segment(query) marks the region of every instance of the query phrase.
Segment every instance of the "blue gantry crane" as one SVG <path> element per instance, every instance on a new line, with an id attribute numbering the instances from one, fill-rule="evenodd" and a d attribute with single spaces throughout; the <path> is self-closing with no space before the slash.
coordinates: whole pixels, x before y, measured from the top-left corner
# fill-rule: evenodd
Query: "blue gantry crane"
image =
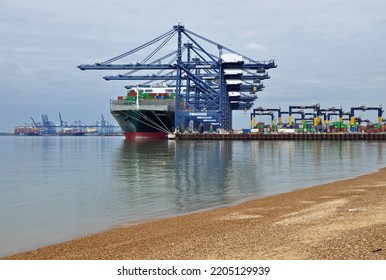
<path id="1" fill-rule="evenodd" d="M 363 105 L 356 107 L 352 107 L 350 110 L 350 125 L 354 125 L 355 121 L 355 112 L 356 110 L 363 111 L 374 110 L 378 112 L 378 116 L 377 120 L 379 124 L 380 123 L 383 121 L 382 114 L 383 116 L 383 110 L 381 105 L 378 107 L 367 107 Z"/>
<path id="2" fill-rule="evenodd" d="M 105 76 L 104 80 L 126 80 L 139 82 L 143 84 L 155 84 L 168 83 L 174 86 L 176 90 L 175 105 L 175 126 L 183 130 L 193 121 L 196 127 L 202 123 L 202 118 L 206 118 L 204 125 L 227 130 L 232 129 L 232 110 L 247 110 L 251 109 L 256 98 L 256 92 L 263 90 L 264 86 L 261 81 L 270 78 L 266 70 L 277 67 L 274 60 L 264 61 L 258 61 L 243 55 L 185 28 L 183 24 L 177 24 L 169 31 L 146 43 L 129 51 L 100 63 L 79 65 L 78 68 L 82 70 L 124 70 L 129 72 L 122 74 Z M 122 62 L 122 60 L 140 57 L 140 52 L 151 49 L 150 54 L 146 52 L 145 58 L 140 62 Z M 169 43 L 175 35 L 178 42 L 171 53 Z"/>
<path id="3" fill-rule="evenodd" d="M 338 108 L 332 107 L 331 107 L 324 109 L 320 109 L 319 111 L 322 116 L 323 114 L 323 124 L 326 125 L 330 125 L 330 116 L 333 115 L 338 115 L 339 117 L 339 122 L 342 122 L 343 120 L 343 111 L 342 107 Z"/>
<path id="4" fill-rule="evenodd" d="M 282 112 L 281 108 L 270 108 L 256 107 L 258 108 L 254 108 L 251 114 L 251 127 L 254 127 L 256 123 L 255 116 L 258 115 L 260 115 L 256 112 L 265 113 L 277 112 L 278 115 L 277 122 L 278 125 L 282 125 L 282 114 L 289 113 L 287 112 Z M 273 126 L 273 123 L 272 124 Z"/>
<path id="5" fill-rule="evenodd" d="M 256 128 L 257 125 L 255 119 L 256 116 L 264 116 L 264 115 L 272 117 L 271 118 L 271 124 L 273 127 L 274 123 L 274 113 L 272 111 L 268 111 L 264 112 L 265 111 L 259 112 L 253 111 L 253 113 L 251 113 L 251 117 L 250 121 L 251 125 L 251 129 L 254 128 Z"/>
<path id="6" fill-rule="evenodd" d="M 292 126 L 292 119 L 293 109 L 302 109 L 302 110 L 306 109 L 310 109 L 314 110 L 315 114 L 314 120 L 314 124 L 315 126 L 319 124 L 320 122 L 320 105 L 318 104 L 313 104 L 315 105 L 303 106 L 289 106 L 289 126 Z M 304 115 L 302 115 L 303 120 L 304 119 Z"/>

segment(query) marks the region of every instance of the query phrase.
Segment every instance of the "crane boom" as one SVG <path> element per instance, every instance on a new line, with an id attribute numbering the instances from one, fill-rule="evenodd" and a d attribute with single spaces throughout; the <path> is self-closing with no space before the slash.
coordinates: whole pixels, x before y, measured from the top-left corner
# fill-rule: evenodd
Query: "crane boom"
<path id="1" fill-rule="evenodd" d="M 191 120 L 200 121 L 189 115 L 189 111 L 197 112 L 210 111 L 217 124 L 223 129 L 228 130 L 232 129 L 232 110 L 249 110 L 257 98 L 255 93 L 262 90 L 264 86 L 260 81 L 271 77 L 265 71 L 277 67 L 275 60 L 260 61 L 250 58 L 216 42 L 185 28 L 181 23 L 165 33 L 129 51 L 102 62 L 91 64 L 82 64 L 77 67 L 81 70 L 128 70 L 126 74 L 104 76 L 104 80 L 118 80 L 145 81 L 144 84 L 171 81 L 175 83 L 175 105 L 184 102 L 184 106 L 175 106 L 174 125 L 178 127 Z M 137 53 L 154 45 L 156 47 L 140 62 L 123 63 L 118 61 L 129 58 L 134 54 L 138 57 Z M 169 47 L 166 55 L 161 53 L 170 42 L 173 37 L 177 37 L 177 43 L 176 50 L 171 52 Z M 229 92 L 239 92 L 239 95 L 230 96 Z M 161 74 L 166 70 L 172 71 L 173 74 Z M 189 41 L 186 43 L 181 42 L 185 37 Z M 212 52 L 214 47 L 217 53 Z M 153 62 L 147 63 L 151 58 Z M 140 72 L 134 76 L 134 72 Z M 197 56 L 192 58 L 192 54 Z"/>

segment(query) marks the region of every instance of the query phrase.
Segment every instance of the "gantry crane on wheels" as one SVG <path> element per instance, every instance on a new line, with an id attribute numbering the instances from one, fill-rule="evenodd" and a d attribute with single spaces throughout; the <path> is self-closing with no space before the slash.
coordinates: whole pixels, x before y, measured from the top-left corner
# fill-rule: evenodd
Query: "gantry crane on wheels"
<path id="1" fill-rule="evenodd" d="M 339 122 L 342 122 L 343 120 L 343 111 L 342 107 L 338 108 L 332 107 L 331 107 L 324 109 L 320 109 L 320 113 L 323 114 L 324 118 L 323 123 L 325 125 L 330 125 L 330 116 L 333 115 L 339 115 Z M 327 113 L 331 112 L 334 114 L 329 114 Z M 338 112 L 339 114 L 335 113 Z"/>
<path id="2" fill-rule="evenodd" d="M 303 109 L 301 110 L 308 109 L 313 109 L 316 114 L 315 115 L 314 120 L 314 124 L 315 126 L 319 124 L 320 122 L 320 104 L 313 104 L 315 105 L 305 106 L 289 106 L 289 126 L 292 126 L 292 119 L 293 109 Z"/>
<path id="3" fill-rule="evenodd" d="M 194 122 L 196 127 L 202 123 L 202 118 L 206 117 L 209 121 L 204 125 L 227 130 L 232 129 L 232 110 L 250 110 L 256 98 L 256 93 L 265 87 L 260 81 L 270 78 L 266 70 L 277 67 L 274 60 L 264 61 L 258 61 L 242 55 L 226 47 L 189 30 L 185 28 L 181 23 L 162 35 L 134 49 L 100 63 L 79 65 L 78 68 L 82 70 L 125 70 L 130 72 L 113 76 L 105 76 L 104 80 L 127 80 L 150 84 L 167 82 L 172 84 L 176 89 L 175 102 L 175 126 L 184 129 L 188 123 Z M 155 45 L 153 49 L 141 62 L 115 63 L 126 58 L 140 57 L 139 51 Z M 177 38 L 176 50 L 164 54 L 166 46 L 176 34 Z M 183 43 L 185 37 L 187 42 Z M 214 49 L 217 53 L 213 55 Z M 205 44 L 209 48 L 204 48 Z M 185 106 L 180 106 L 181 102 Z"/>
<path id="4" fill-rule="evenodd" d="M 350 125 L 354 125 L 355 123 L 355 111 L 358 110 L 363 111 L 372 110 L 376 110 L 378 113 L 378 121 L 380 124 L 383 120 L 382 118 L 383 110 L 381 105 L 378 107 L 367 107 L 363 105 L 356 107 L 352 107 L 350 111 Z"/>
<path id="5" fill-rule="evenodd" d="M 335 113 L 327 113 L 327 124 L 330 125 L 331 123 L 331 116 L 339 116 L 339 122 L 342 123 L 344 121 L 349 121 L 350 119 L 350 112 L 344 112 L 342 111 L 338 113 L 334 112 Z M 347 118 L 344 118 L 344 116 L 347 116 Z"/>
<path id="6" fill-rule="evenodd" d="M 305 114 L 304 110 L 300 110 L 296 111 L 291 111 L 291 115 L 288 116 L 291 116 L 297 114 L 301 116 L 301 117 L 300 119 L 302 124 L 304 123 L 305 119 Z M 292 121 L 292 116 L 291 119 Z"/>
<path id="7" fill-rule="evenodd" d="M 258 116 L 266 115 L 271 117 L 271 125 L 274 126 L 274 113 L 270 111 L 264 112 L 257 112 L 254 110 L 252 114 L 251 112 L 251 116 L 250 123 L 251 129 L 256 128 L 256 124 L 255 117 Z"/>
<path id="8" fill-rule="evenodd" d="M 262 113 L 266 112 L 270 113 L 271 112 L 276 112 L 278 113 L 277 124 L 280 125 L 282 124 L 282 112 L 280 107 L 278 108 L 270 108 L 256 107 L 258 108 L 254 108 L 252 114 L 251 112 L 251 117 L 252 123 L 254 126 L 255 119 L 255 115 L 259 115 L 255 113 L 258 112 L 262 112 Z M 273 126 L 273 123 L 272 124 Z"/>

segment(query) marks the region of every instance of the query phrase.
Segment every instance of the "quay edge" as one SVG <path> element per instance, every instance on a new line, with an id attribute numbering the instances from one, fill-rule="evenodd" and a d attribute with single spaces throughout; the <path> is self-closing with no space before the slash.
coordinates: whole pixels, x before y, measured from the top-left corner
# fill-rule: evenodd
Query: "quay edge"
<path id="1" fill-rule="evenodd" d="M 270 134 L 254 133 L 232 134 L 220 134 L 212 133 L 214 134 L 184 133 L 178 133 L 174 136 L 176 140 L 274 140 L 281 141 L 279 140 L 290 141 L 322 141 L 327 140 L 350 141 L 382 141 L 386 140 L 386 134 L 374 133 L 329 133 L 321 134 L 311 133 L 313 134 L 305 133 L 290 133 Z"/>

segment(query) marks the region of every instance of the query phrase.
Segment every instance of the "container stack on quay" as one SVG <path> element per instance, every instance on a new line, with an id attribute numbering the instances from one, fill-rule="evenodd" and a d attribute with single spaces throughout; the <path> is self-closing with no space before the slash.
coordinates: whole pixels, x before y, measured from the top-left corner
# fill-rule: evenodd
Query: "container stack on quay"
<path id="1" fill-rule="evenodd" d="M 242 133 L 305 133 L 374 133 L 385 133 L 385 123 L 377 124 L 368 124 L 367 126 L 355 124 L 351 126 L 342 122 L 334 122 L 329 126 L 321 126 L 323 125 L 316 126 L 306 123 L 295 125 L 289 128 L 288 126 L 282 125 L 267 125 L 263 122 L 259 122 L 254 128 L 250 129 L 242 129 Z"/>
<path id="2" fill-rule="evenodd" d="M 254 128 L 241 130 L 242 133 L 262 133 L 266 134 L 273 133 L 320 133 L 385 133 L 385 124 L 370 124 L 366 126 L 356 124 L 352 126 L 341 122 L 333 122 L 331 126 L 315 126 L 307 123 L 299 124 L 290 128 L 284 125 L 267 125 L 263 122 L 259 122 Z M 241 132 L 233 131 L 233 133 L 239 133 Z"/>
<path id="3" fill-rule="evenodd" d="M 299 122 L 292 123 L 291 110 L 282 113 L 280 109 L 264 109 L 260 107 L 254 110 L 251 116 L 250 128 L 246 128 L 239 130 L 206 132 L 202 133 L 181 133 L 176 135 L 176 139 L 193 139 L 197 140 L 202 139 L 214 139 L 222 140 L 226 139 L 233 140 L 386 140 L 385 125 L 385 119 L 382 118 L 383 111 L 381 107 L 368 107 L 362 106 L 351 108 L 351 113 L 344 113 L 342 109 L 337 109 L 334 107 L 327 109 L 320 109 L 319 104 L 310 106 L 303 106 L 307 109 L 314 108 L 314 113 L 308 113 L 314 117 L 307 119 L 305 118 L 306 114 L 304 110 L 295 112 L 293 110 L 292 113 L 303 115 Z M 374 110 L 378 111 L 378 115 L 377 122 L 363 121 L 360 117 L 355 117 L 354 110 L 359 110 L 363 111 L 370 110 Z M 271 122 L 268 124 L 262 121 L 256 122 L 256 116 L 260 115 L 271 115 Z M 330 117 L 326 112 L 334 112 L 330 115 L 339 115 L 339 120 L 331 122 Z M 289 123 L 282 123 L 282 114 L 289 114 Z M 278 121 L 274 122 L 273 111 L 278 111 Z M 335 111 L 341 112 L 339 114 L 335 113 Z M 344 119 L 344 115 L 349 117 Z M 301 106 L 292 106 L 298 108 Z"/>

